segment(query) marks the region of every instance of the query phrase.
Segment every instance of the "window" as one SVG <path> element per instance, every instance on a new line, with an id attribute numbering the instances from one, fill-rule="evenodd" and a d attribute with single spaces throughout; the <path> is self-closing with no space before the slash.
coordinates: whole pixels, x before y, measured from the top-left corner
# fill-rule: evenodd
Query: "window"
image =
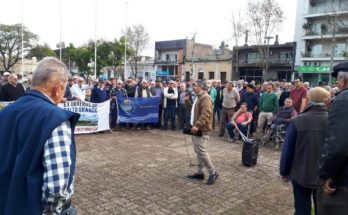
<path id="1" fill-rule="evenodd" d="M 260 59 L 260 53 L 247 53 L 247 63 L 248 63 L 252 64 L 258 62 Z"/>
<path id="2" fill-rule="evenodd" d="M 199 72 L 198 75 L 198 80 L 203 80 L 204 78 L 204 72 Z"/>
<path id="3" fill-rule="evenodd" d="M 185 80 L 188 81 L 190 80 L 190 71 L 186 71 L 185 74 Z"/>
<path id="4" fill-rule="evenodd" d="M 226 72 L 220 72 L 220 77 L 221 83 L 226 80 Z"/>
<path id="5" fill-rule="evenodd" d="M 209 80 L 214 79 L 215 79 L 214 75 L 215 77 L 215 73 L 210 71 L 209 74 Z"/>
<path id="6" fill-rule="evenodd" d="M 261 81 L 262 79 L 262 69 L 254 68 L 244 68 L 239 70 L 240 72 L 240 79 L 243 79 L 249 82 L 253 80 L 257 81 Z"/>

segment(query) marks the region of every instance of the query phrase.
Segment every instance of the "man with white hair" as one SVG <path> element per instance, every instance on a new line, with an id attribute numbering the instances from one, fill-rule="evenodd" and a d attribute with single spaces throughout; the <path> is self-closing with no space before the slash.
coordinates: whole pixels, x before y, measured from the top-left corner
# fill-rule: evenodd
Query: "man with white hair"
<path id="1" fill-rule="evenodd" d="M 9 78 L 9 82 L 1 88 L 0 101 L 15 101 L 26 93 L 25 92 L 23 85 L 19 83 L 17 83 L 17 75 L 15 74 L 11 74 Z"/>
<path id="2" fill-rule="evenodd" d="M 322 149 L 321 159 L 319 163 L 319 169 L 318 173 L 323 182 L 323 192 L 319 191 L 317 196 L 318 202 L 318 208 L 319 214 L 328 215 L 334 214 L 339 215 L 348 214 L 348 206 L 347 202 L 348 196 L 348 140 L 347 136 L 348 118 L 348 61 L 334 66 L 332 76 L 337 78 L 337 85 L 340 91 L 336 96 L 330 106 L 324 145 Z"/>
<path id="3" fill-rule="evenodd" d="M 65 214 L 76 215 L 76 209 L 71 205 L 71 200 L 74 190 L 73 186 L 75 173 L 76 153 L 74 134 L 74 127 L 80 115 L 63 109 L 56 106 L 63 100 L 68 77 L 68 69 L 63 63 L 55 58 L 49 57 L 39 62 L 33 75 L 32 89 L 14 103 L 6 107 L 0 111 L 0 195 L 1 202 L 0 207 L 0 214 L 18 215 L 23 214 Z"/>
<path id="4" fill-rule="evenodd" d="M 78 77 L 77 79 L 77 83 L 76 83 L 71 87 L 71 91 L 73 99 L 74 99 L 81 101 L 85 101 L 86 99 L 86 92 L 88 88 L 88 86 L 84 85 L 84 79 L 82 77 Z"/>

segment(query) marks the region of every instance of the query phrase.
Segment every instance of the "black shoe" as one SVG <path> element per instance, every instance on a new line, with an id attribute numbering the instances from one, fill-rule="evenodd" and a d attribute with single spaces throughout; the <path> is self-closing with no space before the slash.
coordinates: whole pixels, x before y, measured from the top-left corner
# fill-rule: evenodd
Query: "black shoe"
<path id="1" fill-rule="evenodd" d="M 186 176 L 190 179 L 203 180 L 204 180 L 204 174 L 202 173 L 195 173 L 191 175 Z"/>
<path id="2" fill-rule="evenodd" d="M 219 176 L 217 172 L 213 173 L 215 174 L 210 174 L 208 180 L 207 181 L 207 185 L 211 185 L 214 184 L 218 177 Z"/>
<path id="3" fill-rule="evenodd" d="M 223 137 L 224 135 L 225 134 L 220 134 L 222 133 L 218 134 L 219 137 Z"/>

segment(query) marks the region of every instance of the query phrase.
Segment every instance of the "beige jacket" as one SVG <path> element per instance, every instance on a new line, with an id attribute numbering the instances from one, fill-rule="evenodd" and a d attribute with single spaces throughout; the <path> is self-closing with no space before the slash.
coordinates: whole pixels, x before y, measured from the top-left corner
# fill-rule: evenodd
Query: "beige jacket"
<path id="1" fill-rule="evenodd" d="M 197 96 L 197 100 L 194 107 L 194 112 L 193 125 L 195 126 L 204 133 L 208 133 L 208 132 L 212 131 L 212 121 L 213 113 L 212 104 L 212 100 L 208 93 L 204 91 Z"/>

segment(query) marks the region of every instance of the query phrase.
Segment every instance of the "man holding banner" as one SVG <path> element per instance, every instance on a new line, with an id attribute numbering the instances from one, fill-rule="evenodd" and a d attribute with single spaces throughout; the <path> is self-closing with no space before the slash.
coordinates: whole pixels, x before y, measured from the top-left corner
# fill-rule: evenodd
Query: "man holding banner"
<path id="1" fill-rule="evenodd" d="M 76 215 L 76 210 L 71 203 L 71 198 L 73 194 L 73 188 L 75 171 L 76 153 L 74 137 L 74 128 L 79 115 L 57 107 L 58 103 L 62 102 L 68 78 L 68 70 L 64 64 L 55 58 L 49 57 L 39 62 L 33 75 L 32 88 L 28 93 L 0 111 L 0 201 L 0 214 L 20 215 L 25 214 L 51 214 Z"/>

